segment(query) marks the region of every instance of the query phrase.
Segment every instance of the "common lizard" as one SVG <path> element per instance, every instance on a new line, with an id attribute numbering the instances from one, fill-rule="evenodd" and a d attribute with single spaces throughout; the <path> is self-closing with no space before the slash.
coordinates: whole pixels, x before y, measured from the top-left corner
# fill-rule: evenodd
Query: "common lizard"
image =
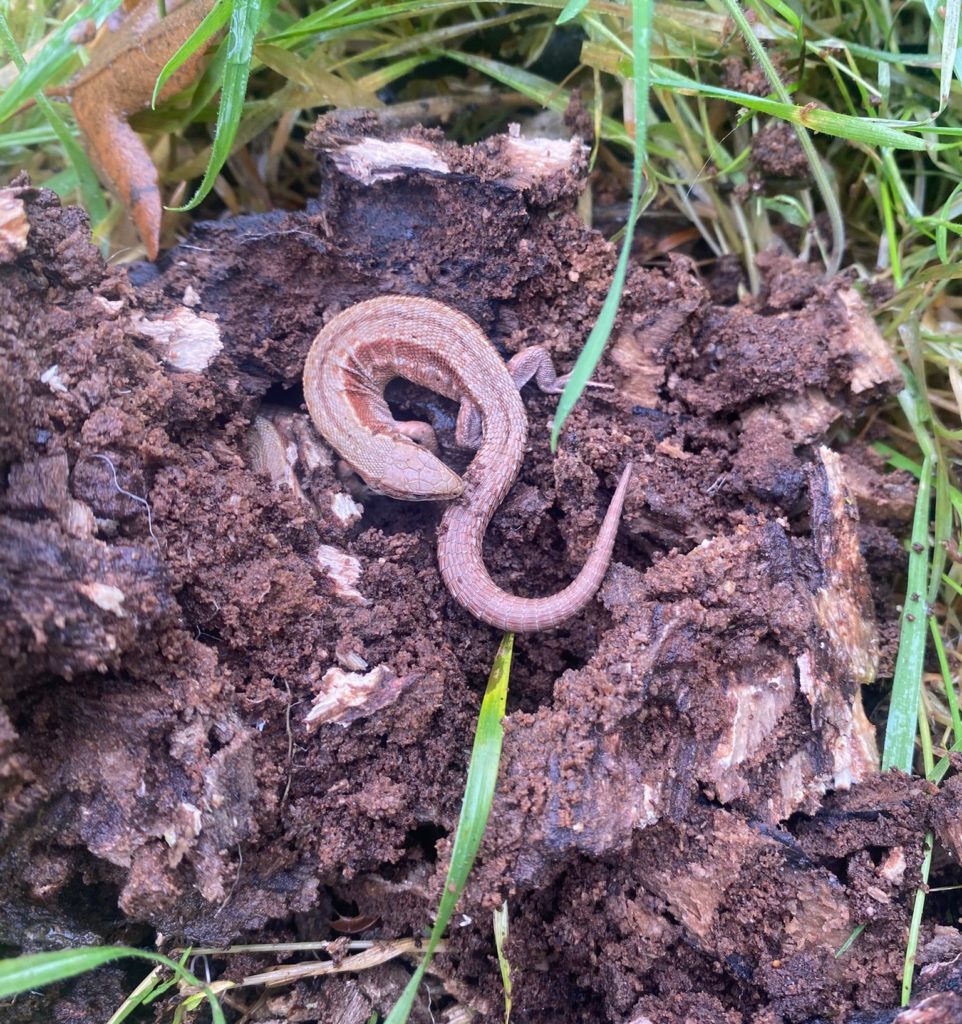
<path id="1" fill-rule="evenodd" d="M 436 301 L 413 297 L 386 296 L 355 304 L 328 321 L 313 341 L 304 368 L 304 394 L 312 420 L 323 437 L 374 490 L 405 500 L 450 500 L 439 528 L 438 556 L 441 575 L 454 598 L 474 616 L 506 631 L 531 632 L 554 627 L 582 609 L 595 593 L 607 570 L 631 473 L 631 464 L 624 469 L 591 553 L 577 577 L 562 591 L 544 598 L 520 598 L 497 587 L 483 564 L 482 543 L 486 527 L 520 471 L 527 435 L 527 419 L 518 389 L 533 378 L 544 392 L 558 393 L 564 380 L 556 376 L 546 349 L 533 345 L 504 363 L 478 325 L 461 313 Z M 478 452 L 461 478 L 438 459 L 433 427 L 420 421 L 395 421 L 384 397 L 385 385 L 399 376 L 461 403 L 456 426 L 456 443 Z"/>

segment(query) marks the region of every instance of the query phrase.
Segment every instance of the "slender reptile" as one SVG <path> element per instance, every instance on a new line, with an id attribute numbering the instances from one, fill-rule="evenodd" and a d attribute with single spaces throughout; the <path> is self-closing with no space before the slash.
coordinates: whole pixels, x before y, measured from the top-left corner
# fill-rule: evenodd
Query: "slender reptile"
<path id="1" fill-rule="evenodd" d="M 533 378 L 544 392 L 559 393 L 564 380 L 556 376 L 547 352 L 538 346 L 528 347 L 505 364 L 481 330 L 470 318 L 443 304 L 423 298 L 387 296 L 355 304 L 333 318 L 315 337 L 304 367 L 304 395 L 316 429 L 341 456 L 374 490 L 405 500 L 450 500 L 439 527 L 438 556 L 441 575 L 454 598 L 476 618 L 507 631 L 531 632 L 554 627 L 582 609 L 597 590 L 607 570 L 630 477 L 631 465 L 625 467 L 590 555 L 576 578 L 564 590 L 545 598 L 524 598 L 507 593 L 492 581 L 483 563 L 482 548 L 485 529 L 520 471 L 527 437 L 527 419 L 518 388 Z M 456 428 L 457 444 L 478 451 L 461 479 L 438 459 L 434 429 L 421 421 L 395 421 L 383 395 L 386 384 L 399 376 L 461 403 Z"/>

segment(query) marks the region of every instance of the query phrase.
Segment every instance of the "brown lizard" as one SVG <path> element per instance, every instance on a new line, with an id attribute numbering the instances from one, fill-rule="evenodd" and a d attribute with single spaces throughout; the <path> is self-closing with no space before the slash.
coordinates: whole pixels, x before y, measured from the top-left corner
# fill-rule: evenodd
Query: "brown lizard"
<path id="1" fill-rule="evenodd" d="M 625 467 L 589 558 L 574 581 L 561 591 L 545 598 L 523 598 L 505 592 L 492 581 L 483 563 L 482 542 L 487 525 L 519 473 L 527 437 L 527 419 L 518 388 L 533 378 L 544 392 L 559 393 L 565 380 L 556 376 L 547 352 L 538 346 L 526 348 L 505 364 L 479 327 L 465 315 L 438 302 L 422 298 L 387 296 L 356 304 L 334 317 L 315 337 L 304 367 L 304 393 L 313 422 L 324 438 L 371 487 L 393 497 L 410 500 L 450 499 L 439 529 L 438 558 L 442 576 L 453 597 L 475 617 L 507 631 L 530 632 L 552 628 L 578 612 L 593 597 L 607 570 L 631 473 L 631 464 Z M 395 421 L 383 396 L 386 383 L 399 376 L 460 402 L 455 436 L 460 445 L 478 450 L 461 479 L 438 459 L 433 428 L 422 421 Z"/>

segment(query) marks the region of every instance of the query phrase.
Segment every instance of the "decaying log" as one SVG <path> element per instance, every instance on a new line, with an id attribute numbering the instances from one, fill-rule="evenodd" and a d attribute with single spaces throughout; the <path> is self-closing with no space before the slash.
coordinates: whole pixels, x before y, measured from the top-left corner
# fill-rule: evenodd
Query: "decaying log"
<path id="1" fill-rule="evenodd" d="M 347 480 L 298 407 L 303 358 L 318 328 L 351 303 L 389 292 L 430 296 L 469 313 L 504 353 L 543 343 L 566 370 L 599 314 L 616 250 L 578 219 L 587 155 L 579 140 L 525 139 L 518 131 L 463 148 L 432 132 L 344 114 L 322 119 L 308 141 L 321 162 L 321 194 L 306 210 L 196 224 L 185 245 L 118 276 L 97 261 L 81 220 L 21 181 L 8 218 L 12 240 L 0 252 L 0 369 L 17 382 L 15 411 L 0 409 L 0 455 L 5 459 L 0 621 L 6 643 L 0 695 L 29 702 L 30 714 L 0 725 L 0 780 L 17 795 L 0 820 L 0 865 L 30 864 L 11 892 L 12 921 L 34 905 L 65 920 L 80 880 L 113 886 L 121 915 L 169 934 L 220 942 L 337 897 L 389 934 L 414 934 L 443 882 L 475 712 L 498 637 L 451 602 L 436 571 L 436 509 L 389 501 Z M 896 1002 L 891 960 L 915 886 L 926 827 L 957 844 L 957 794 L 874 775 L 878 754 L 859 690 L 876 675 L 880 648 L 857 506 L 875 492 L 872 529 L 896 528 L 911 502 L 856 445 L 842 457 L 827 446 L 838 425 L 899 387 L 897 370 L 853 287 L 773 256 L 764 266 L 765 294 L 726 304 L 715 301 L 688 258 L 677 256 L 630 272 L 610 351 L 597 376 L 614 387 L 585 397 L 566 424 L 557 457 L 547 443 L 556 399 L 524 393 L 531 430 L 525 470 L 490 527 L 484 557 L 502 586 L 522 594 L 559 590 L 581 564 L 622 465 L 636 466 L 614 564 L 597 602 L 563 629 L 518 643 L 495 814 L 443 970 L 447 989 L 472 1006 L 494 1006 L 487 908 L 510 895 L 516 1002 L 535 1021 L 562 1020 L 574 1005 L 585 1022 L 643 1020 L 657 1000 L 679 1019 L 792 1020 Z M 432 419 L 451 465 L 462 469 L 471 454 L 455 450 L 453 406 L 409 386 L 391 386 L 388 397 L 403 418 Z M 860 961 L 835 959 L 838 946 L 867 921 Z M 329 1005 L 371 1006 L 345 986 Z M 31 320 L 35 336 L 26 343 L 16 325 Z"/>

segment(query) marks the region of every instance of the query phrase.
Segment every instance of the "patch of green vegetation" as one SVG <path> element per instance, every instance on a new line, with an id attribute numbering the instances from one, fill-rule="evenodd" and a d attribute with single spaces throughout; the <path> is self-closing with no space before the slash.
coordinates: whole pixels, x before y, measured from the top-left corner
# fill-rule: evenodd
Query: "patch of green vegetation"
<path id="1" fill-rule="evenodd" d="M 194 990 L 178 1008 L 174 1024 L 179 1021 L 186 1010 L 195 1008 L 206 1000 L 209 1006 L 213 1024 L 226 1024 L 223 1011 L 213 991 L 184 968 L 186 953 L 178 963 L 158 953 L 122 946 L 94 946 L 32 954 L 0 961 L 0 1000 L 92 971 L 103 965 L 125 958 L 143 959 L 155 963 L 169 972 L 169 978 L 165 981 L 156 967 L 128 998 L 113 1016 L 109 1024 L 118 1024 L 137 1009 L 168 991 L 179 980 Z"/>

